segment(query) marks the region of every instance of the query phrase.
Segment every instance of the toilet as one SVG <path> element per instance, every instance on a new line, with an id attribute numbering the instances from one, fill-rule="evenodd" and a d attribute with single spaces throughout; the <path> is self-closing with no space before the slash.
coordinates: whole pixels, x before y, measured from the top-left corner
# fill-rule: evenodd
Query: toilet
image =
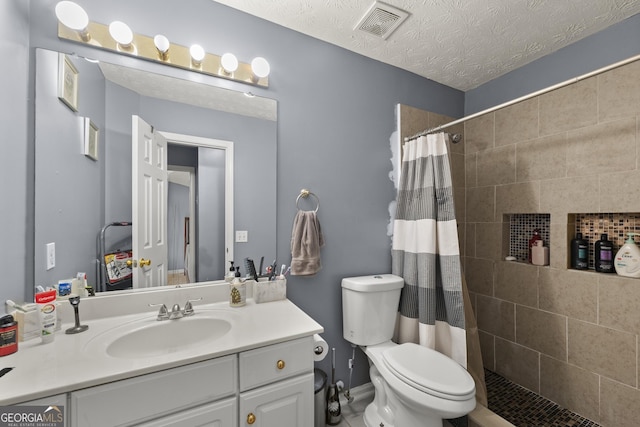
<path id="1" fill-rule="evenodd" d="M 440 352 L 413 343 L 397 344 L 391 341 L 394 331 L 401 289 L 404 285 L 403 278 L 389 274 L 346 278 L 342 279 L 343 335 L 346 340 L 362 348 L 370 361 L 370 378 L 375 390 L 374 401 L 365 408 L 364 419 L 366 427 L 442 427 L 444 419 L 457 418 L 469 413 L 475 408 L 475 383 L 465 368 Z"/>

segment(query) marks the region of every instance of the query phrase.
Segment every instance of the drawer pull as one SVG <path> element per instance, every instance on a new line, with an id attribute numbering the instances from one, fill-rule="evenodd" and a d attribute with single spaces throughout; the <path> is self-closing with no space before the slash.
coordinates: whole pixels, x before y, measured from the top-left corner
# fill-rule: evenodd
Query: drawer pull
<path id="1" fill-rule="evenodd" d="M 282 360 L 278 360 L 277 363 L 277 368 L 280 370 L 284 369 L 285 365 L 285 362 Z"/>
<path id="2" fill-rule="evenodd" d="M 247 423 L 250 425 L 254 424 L 256 420 L 256 416 L 252 413 L 249 413 L 247 417 Z"/>

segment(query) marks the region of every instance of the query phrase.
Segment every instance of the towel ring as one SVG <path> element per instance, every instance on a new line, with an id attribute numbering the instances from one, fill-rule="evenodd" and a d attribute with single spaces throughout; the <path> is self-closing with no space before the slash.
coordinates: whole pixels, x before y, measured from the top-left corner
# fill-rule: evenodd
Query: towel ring
<path id="1" fill-rule="evenodd" d="M 316 203 L 316 207 L 314 211 L 315 212 L 317 213 L 319 209 L 320 201 L 319 203 L 319 198 L 312 192 L 306 189 L 302 189 L 300 193 L 296 199 L 296 209 L 301 210 L 299 206 L 298 205 L 300 198 L 305 198 L 305 199 L 311 196 L 315 199 Z"/>

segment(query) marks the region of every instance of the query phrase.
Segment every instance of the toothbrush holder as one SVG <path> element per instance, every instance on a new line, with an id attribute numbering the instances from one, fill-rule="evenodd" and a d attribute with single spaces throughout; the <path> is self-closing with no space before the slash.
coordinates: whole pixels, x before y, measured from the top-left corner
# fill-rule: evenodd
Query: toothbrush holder
<path id="1" fill-rule="evenodd" d="M 256 303 L 262 303 L 287 299 L 286 298 L 286 279 L 278 279 L 270 281 L 264 281 L 254 282 L 253 293 L 254 299 Z"/>

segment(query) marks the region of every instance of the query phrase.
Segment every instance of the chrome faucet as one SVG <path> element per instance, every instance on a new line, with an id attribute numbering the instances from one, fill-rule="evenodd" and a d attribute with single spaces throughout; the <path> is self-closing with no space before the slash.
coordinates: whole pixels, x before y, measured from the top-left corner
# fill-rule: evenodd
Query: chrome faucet
<path id="1" fill-rule="evenodd" d="M 177 319 L 182 318 L 184 314 L 181 310 L 179 304 L 174 304 L 169 314 L 169 320 L 173 320 Z"/>
<path id="2" fill-rule="evenodd" d="M 183 310 L 181 310 L 179 304 L 174 304 L 170 312 L 165 304 L 149 304 L 150 307 L 160 307 L 158 312 L 157 319 L 158 321 L 169 320 L 174 320 L 194 315 L 195 313 L 192 303 L 198 301 L 202 300 L 202 297 L 197 299 L 189 300 L 186 303 Z"/>

